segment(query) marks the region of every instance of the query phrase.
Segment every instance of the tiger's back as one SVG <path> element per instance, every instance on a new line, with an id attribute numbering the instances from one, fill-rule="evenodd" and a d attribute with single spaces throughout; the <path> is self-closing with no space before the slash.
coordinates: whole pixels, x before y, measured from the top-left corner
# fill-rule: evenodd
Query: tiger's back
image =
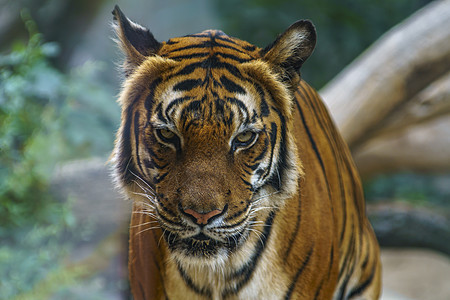
<path id="1" fill-rule="evenodd" d="M 113 157 L 117 182 L 134 202 L 130 228 L 129 268 L 131 288 L 135 299 L 378 299 L 380 287 L 380 269 L 378 245 L 366 216 L 361 184 L 347 147 L 338 133 L 317 93 L 299 77 L 298 69 L 311 53 L 315 43 L 315 33 L 311 23 L 304 21 L 296 22 L 269 47 L 261 49 L 217 31 L 210 31 L 158 43 L 149 31 L 131 22 L 116 8 L 114 12 L 121 45 L 126 55 L 125 71 L 127 78 L 119 100 L 122 106 L 122 123 L 118 133 Z"/>

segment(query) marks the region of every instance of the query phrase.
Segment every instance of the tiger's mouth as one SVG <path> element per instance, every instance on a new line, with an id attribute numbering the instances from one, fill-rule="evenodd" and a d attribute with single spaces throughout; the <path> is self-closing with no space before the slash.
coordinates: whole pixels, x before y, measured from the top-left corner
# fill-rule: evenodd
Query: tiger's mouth
<path id="1" fill-rule="evenodd" d="M 234 252 L 239 246 L 244 237 L 242 234 L 238 233 L 227 237 L 225 242 L 212 238 L 201 232 L 191 237 L 186 238 L 182 238 L 176 233 L 165 231 L 164 233 L 164 237 L 167 242 L 170 249 L 172 251 L 180 253 L 185 256 L 189 257 L 204 258 L 213 258 L 221 254 Z"/>

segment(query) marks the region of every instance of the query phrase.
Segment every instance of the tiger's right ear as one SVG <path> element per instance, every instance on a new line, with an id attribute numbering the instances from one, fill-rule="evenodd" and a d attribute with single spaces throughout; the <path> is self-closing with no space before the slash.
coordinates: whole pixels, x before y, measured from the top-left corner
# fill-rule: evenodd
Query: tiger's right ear
<path id="1" fill-rule="evenodd" d="M 152 33 L 146 28 L 131 21 L 125 16 L 116 4 L 112 13 L 114 17 L 113 16 L 114 25 L 118 39 L 118 43 L 127 58 L 124 65 L 126 75 L 128 75 L 145 60 L 146 56 L 154 55 L 160 49 L 161 45 L 154 37 Z"/>

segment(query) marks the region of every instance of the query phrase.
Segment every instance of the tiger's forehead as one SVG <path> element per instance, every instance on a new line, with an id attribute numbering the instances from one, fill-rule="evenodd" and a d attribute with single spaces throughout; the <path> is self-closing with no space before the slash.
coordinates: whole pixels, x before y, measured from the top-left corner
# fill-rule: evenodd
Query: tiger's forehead
<path id="1" fill-rule="evenodd" d="M 179 124 L 181 120 L 219 121 L 233 127 L 239 126 L 239 122 L 245 122 L 249 123 L 256 113 L 256 105 L 247 77 L 241 72 L 239 65 L 258 58 L 260 49 L 244 41 L 229 37 L 220 31 L 209 30 L 198 34 L 172 39 L 164 43 L 158 52 L 158 55 L 176 62 L 173 68 L 164 74 L 159 90 L 158 105 L 153 119 L 159 123 L 167 123 L 171 121 Z"/>
<path id="2" fill-rule="evenodd" d="M 217 30 L 207 30 L 200 33 L 181 37 L 173 38 L 163 43 L 158 53 L 158 55 L 179 61 L 182 60 L 200 58 L 207 58 L 212 59 L 217 56 L 227 59 L 227 58 L 239 63 L 245 62 L 260 57 L 260 51 L 261 49 L 245 41 L 236 38 L 230 37 L 221 31 Z"/>
<path id="3" fill-rule="evenodd" d="M 157 124 L 173 126 L 180 130 L 186 129 L 192 125 L 203 127 L 208 124 L 219 125 L 222 127 L 227 127 L 233 131 L 243 127 L 248 127 L 257 126 L 259 119 L 258 105 L 254 96 L 244 87 L 238 92 L 232 92 L 211 86 L 214 84 L 202 84 L 194 88 L 186 90 L 180 90 L 176 87 L 181 83 L 175 83 L 165 87 L 164 91 L 158 97 L 160 100 L 154 111 L 153 123 Z"/>

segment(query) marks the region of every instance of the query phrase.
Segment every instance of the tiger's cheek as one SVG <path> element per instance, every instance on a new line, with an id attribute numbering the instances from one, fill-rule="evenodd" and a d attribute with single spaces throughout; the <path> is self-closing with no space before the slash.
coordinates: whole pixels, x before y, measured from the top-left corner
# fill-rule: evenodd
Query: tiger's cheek
<path id="1" fill-rule="evenodd" d="M 174 210 L 176 207 L 170 203 L 169 199 L 172 199 L 176 197 L 176 192 L 170 187 L 173 187 L 175 179 L 173 175 L 176 164 L 176 153 L 169 147 L 159 143 L 155 136 L 153 134 L 153 129 L 149 127 L 144 131 L 145 149 L 141 150 L 143 152 L 141 156 L 145 157 L 145 173 L 154 187 L 155 191 L 155 195 L 159 203 L 166 209 Z"/>
<path id="2" fill-rule="evenodd" d="M 263 178 L 268 172 L 270 168 L 270 149 L 269 145 L 270 143 L 269 138 L 265 132 L 262 132 L 258 138 L 257 142 L 250 148 L 242 152 L 237 155 L 236 160 L 239 167 L 239 171 L 242 176 L 249 184 L 251 192 L 255 192 L 260 186 Z"/>

